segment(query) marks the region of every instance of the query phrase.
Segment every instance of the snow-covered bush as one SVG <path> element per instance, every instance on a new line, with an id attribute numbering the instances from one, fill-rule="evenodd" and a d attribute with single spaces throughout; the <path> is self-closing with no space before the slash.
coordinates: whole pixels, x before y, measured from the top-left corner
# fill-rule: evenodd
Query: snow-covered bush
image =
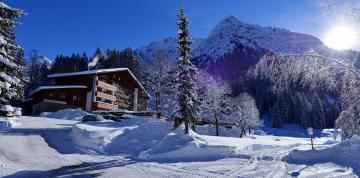
<path id="1" fill-rule="evenodd" d="M 22 109 L 17 107 L 14 107 L 10 105 L 4 105 L 0 107 L 0 116 L 21 116 L 22 114 Z"/>
<path id="2" fill-rule="evenodd" d="M 101 116 L 99 115 L 87 115 L 85 116 L 80 120 L 83 122 L 100 121 L 105 119 Z"/>
<path id="3" fill-rule="evenodd" d="M 341 113 L 339 116 L 336 121 L 336 128 L 339 129 L 340 129 L 340 133 L 342 140 L 348 139 L 354 136 L 355 135 L 360 135 L 360 110 L 359 106 L 355 105 L 354 105 L 350 107 L 349 111 L 346 110 L 342 112 Z"/>

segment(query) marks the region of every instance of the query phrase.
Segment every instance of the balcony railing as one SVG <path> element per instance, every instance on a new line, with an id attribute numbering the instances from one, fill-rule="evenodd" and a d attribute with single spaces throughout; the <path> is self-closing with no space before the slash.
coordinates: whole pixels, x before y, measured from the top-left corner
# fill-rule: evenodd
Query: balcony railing
<path id="1" fill-rule="evenodd" d="M 110 95 L 102 92 L 96 91 L 96 97 L 102 98 L 106 100 L 109 100 L 113 102 L 116 101 L 117 97 L 116 99 L 116 96 Z"/>
<path id="2" fill-rule="evenodd" d="M 104 89 L 115 92 L 117 91 L 117 87 L 113 85 L 106 83 L 102 81 L 98 80 L 97 82 L 97 86 Z"/>
<path id="3" fill-rule="evenodd" d="M 100 109 L 113 110 L 117 110 L 118 108 L 118 106 L 116 105 L 111 104 L 102 102 L 94 102 L 94 107 Z"/>

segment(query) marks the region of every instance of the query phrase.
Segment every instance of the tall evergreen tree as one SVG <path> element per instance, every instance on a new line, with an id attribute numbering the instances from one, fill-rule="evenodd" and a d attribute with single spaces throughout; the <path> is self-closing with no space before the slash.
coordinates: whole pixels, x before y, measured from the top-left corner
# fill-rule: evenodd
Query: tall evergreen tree
<path id="1" fill-rule="evenodd" d="M 313 127 L 319 129 L 324 129 L 326 126 L 326 121 L 324 115 L 322 103 L 320 99 L 316 93 L 313 96 L 312 107 L 312 111 Z"/>
<path id="2" fill-rule="evenodd" d="M 178 95 L 179 103 L 179 111 L 183 120 L 185 123 L 185 133 L 188 134 L 189 132 L 189 124 L 194 131 L 195 127 L 197 121 L 199 117 L 200 109 L 200 102 L 197 98 L 196 88 L 195 81 L 195 77 L 197 74 L 197 68 L 192 64 L 191 59 L 190 51 L 191 51 L 190 45 L 192 44 L 192 39 L 188 28 L 189 24 L 189 20 L 185 14 L 183 6 L 182 8 L 181 6 L 178 17 L 179 18 L 178 25 L 179 30 L 178 31 L 178 40 L 177 38 L 178 46 L 178 79 L 179 85 L 178 89 L 179 91 Z"/>
<path id="3" fill-rule="evenodd" d="M 271 110 L 272 123 L 272 127 L 275 128 L 281 128 L 282 126 L 282 119 L 281 119 L 282 117 L 280 111 L 280 107 L 278 103 L 279 102 L 275 102 L 275 103 Z"/>
<path id="4" fill-rule="evenodd" d="M 25 64 L 23 54 L 23 49 L 16 44 L 15 27 L 20 23 L 14 21 L 25 14 L 22 10 L 12 8 L 0 1 L 0 105 L 11 104 L 19 104 L 24 94 L 24 66 Z"/>

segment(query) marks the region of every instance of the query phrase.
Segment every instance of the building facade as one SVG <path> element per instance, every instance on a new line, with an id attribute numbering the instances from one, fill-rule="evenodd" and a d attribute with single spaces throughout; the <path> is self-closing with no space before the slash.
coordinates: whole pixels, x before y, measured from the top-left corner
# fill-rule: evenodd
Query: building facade
<path id="1" fill-rule="evenodd" d="M 149 95 L 141 84 L 128 68 L 116 68 L 110 69 L 93 70 L 77 72 L 53 74 L 47 77 L 52 80 L 52 86 L 41 86 L 31 92 L 25 102 L 26 110 L 27 114 L 37 114 L 43 112 L 53 112 L 61 109 L 70 108 L 80 108 L 88 112 L 105 110 L 120 111 L 147 111 Z"/>

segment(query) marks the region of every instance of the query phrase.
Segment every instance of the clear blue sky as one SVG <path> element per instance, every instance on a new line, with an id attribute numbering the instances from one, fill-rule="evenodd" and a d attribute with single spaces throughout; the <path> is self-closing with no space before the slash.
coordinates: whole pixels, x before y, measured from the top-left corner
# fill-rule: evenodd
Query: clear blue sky
<path id="1" fill-rule="evenodd" d="M 58 54 L 66 54 L 87 52 L 92 55 L 96 48 L 115 48 L 120 49 L 128 47 L 136 48 L 147 44 L 153 41 L 176 35 L 177 29 L 177 11 L 181 3 L 181 0 L 7 0 L 6 3 L 14 7 L 23 9 L 29 14 L 19 20 L 23 23 L 17 30 L 18 42 L 28 51 L 34 49 L 40 50 L 40 54 L 53 59 Z M 321 13 L 316 0 L 193 0 L 184 0 L 185 10 L 191 21 L 191 32 L 194 37 L 206 37 L 214 25 L 227 15 L 232 15 L 245 22 L 267 26 L 275 26 L 287 28 L 293 31 L 307 33 L 320 37 L 323 29 L 314 22 Z"/>

